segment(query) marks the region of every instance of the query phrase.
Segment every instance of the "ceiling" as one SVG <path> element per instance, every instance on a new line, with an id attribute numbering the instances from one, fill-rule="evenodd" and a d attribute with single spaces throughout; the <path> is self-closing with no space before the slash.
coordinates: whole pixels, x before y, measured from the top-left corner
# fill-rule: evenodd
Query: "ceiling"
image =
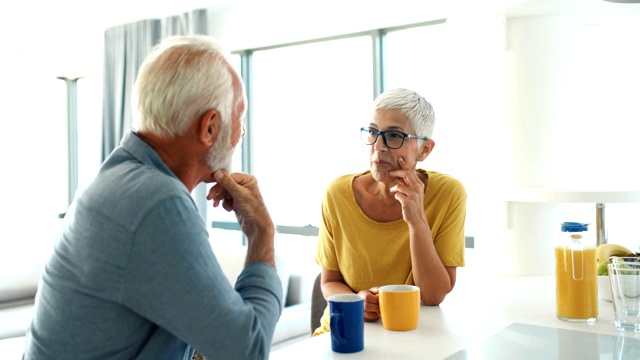
<path id="1" fill-rule="evenodd" d="M 250 9 L 260 7 L 274 12 L 268 16 L 281 17 L 289 17 L 295 14 L 295 8 L 331 8 L 334 14 L 339 15 L 346 8 L 351 9 L 358 8 L 352 5 L 357 4 L 362 8 L 383 8 L 389 4 L 384 1 L 346 0 L 324 0 L 316 3 L 307 2 L 302 6 L 294 0 L 270 0 L 269 2 L 256 0 L 132 0 L 88 1 L 84 0 L 34 0 L 30 1 L 12 1 L 8 12 L 4 12 L 3 20 L 0 24 L 0 30 L 12 30 L 11 32 L 2 31 L 2 34 L 15 33 L 16 28 L 26 35 L 33 34 L 41 34 L 42 29 L 61 33 L 82 31 L 103 30 L 108 27 L 147 18 L 158 18 L 181 13 L 200 8 L 241 8 Z M 636 2 L 640 0 L 489 0 L 480 2 L 473 0 L 420 0 L 427 7 L 447 8 L 459 11 L 491 11 L 502 12 L 510 16 L 525 16 L 535 13 L 573 11 L 632 11 L 640 13 L 640 4 L 623 4 L 614 2 Z M 415 0 L 397 0 L 391 5 L 400 8 L 405 4 L 415 5 Z M 356 16 L 353 21 L 358 21 Z"/>
<path id="2" fill-rule="evenodd" d="M 102 49 L 101 39 L 106 28 L 142 19 L 159 18 L 182 13 L 201 8 L 229 7 L 233 4 L 239 4 L 252 0 L 171 0 L 110 0 L 106 1 L 62 0 L 53 1 L 43 0 L 34 0 L 30 1 L 13 1 L 3 7 L 3 15 L 0 24 L 0 36 L 4 49 L 11 49 L 12 58 L 0 57 L 0 71 L 21 66 L 25 63 L 27 67 L 39 66 L 60 69 L 65 67 L 63 61 L 65 53 L 83 56 L 100 56 Z M 36 62 L 32 66 L 29 62 Z"/>
<path id="3" fill-rule="evenodd" d="M 392 23 L 398 19 L 408 18 L 412 21 L 425 14 L 440 12 L 446 15 L 454 13 L 475 16 L 488 13 L 510 17 L 565 13 L 626 14 L 640 15 L 640 4 L 623 4 L 600 0 L 487 0 L 482 2 L 475 0 L 387 0 L 323 0 L 318 2 L 287 0 L 152 0 L 98 0 L 94 1 L 78 0 L 32 0 L 11 2 L 0 23 L 0 34 L 4 47 L 16 55 L 14 60 L 0 57 L 0 68 L 8 69 L 27 58 L 37 64 L 43 60 L 41 53 L 56 55 L 47 59 L 52 65 L 56 73 L 65 72 L 65 53 L 73 58 L 88 56 L 100 56 L 102 49 L 102 40 L 105 28 L 143 19 L 160 18 L 202 8 L 232 9 L 232 13 L 244 15 L 233 18 L 229 33 L 236 35 L 241 31 L 257 26 L 284 27 L 281 32 L 298 33 L 301 27 L 335 27 L 338 23 L 350 25 L 354 28 L 375 18 L 384 23 Z M 251 31 L 248 37 L 252 38 L 262 34 Z"/>
<path id="4" fill-rule="evenodd" d="M 35 0 L 31 1 L 15 1 L 10 4 L 10 12 L 4 14 L 1 26 L 15 29 L 20 28 L 29 34 L 41 30 L 46 27 L 56 32 L 62 32 L 68 29 L 75 31 L 79 28 L 100 29 L 141 19 L 163 17 L 178 14 L 199 8 L 212 7 L 227 7 L 234 3 L 242 3 L 243 1 L 224 0 L 220 1 L 192 0 L 169 1 L 165 0 L 118 0 L 100 1 L 66 0 L 51 1 L 45 0 Z"/>

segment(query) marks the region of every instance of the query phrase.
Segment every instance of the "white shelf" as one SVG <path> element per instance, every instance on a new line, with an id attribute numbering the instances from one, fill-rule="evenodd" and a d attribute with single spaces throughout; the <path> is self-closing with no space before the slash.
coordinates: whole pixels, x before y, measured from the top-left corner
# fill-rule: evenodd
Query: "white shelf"
<path id="1" fill-rule="evenodd" d="M 509 202 L 553 203 L 631 203 L 640 202 L 640 191 L 590 191 L 568 190 L 563 190 L 539 188 L 521 188 L 519 189 L 513 189 L 505 192 L 503 200 Z"/>

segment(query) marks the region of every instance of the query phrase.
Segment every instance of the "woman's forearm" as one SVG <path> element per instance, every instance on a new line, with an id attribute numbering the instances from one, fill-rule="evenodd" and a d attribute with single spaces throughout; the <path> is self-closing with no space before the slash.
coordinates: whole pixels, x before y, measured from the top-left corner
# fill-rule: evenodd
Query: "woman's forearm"
<path id="1" fill-rule="evenodd" d="M 421 290 L 421 300 L 426 305 L 439 305 L 453 288 L 455 281 L 455 272 L 452 280 L 452 275 L 450 270 L 446 268 L 439 257 L 434 245 L 430 228 L 426 220 L 424 223 L 414 227 L 410 226 L 410 240 L 411 258 L 414 282 Z"/>

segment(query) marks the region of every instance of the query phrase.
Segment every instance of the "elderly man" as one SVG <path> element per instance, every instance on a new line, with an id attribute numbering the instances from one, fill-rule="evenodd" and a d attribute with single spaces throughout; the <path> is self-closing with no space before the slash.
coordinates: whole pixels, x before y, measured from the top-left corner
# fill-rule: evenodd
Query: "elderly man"
<path id="1" fill-rule="evenodd" d="M 219 45 L 209 36 L 168 37 L 152 50 L 141 66 L 135 87 L 133 103 L 137 111 L 135 131 L 128 134 L 104 163 L 94 181 L 74 202 L 67 214 L 65 227 L 43 274 L 37 297 L 33 320 L 27 335 L 24 359 L 191 359 L 196 351 L 209 359 L 246 359 L 267 358 L 276 323 L 282 308 L 282 287 L 275 269 L 274 226 L 260 194 L 255 178 L 249 175 L 228 172 L 234 148 L 243 134 L 242 118 L 246 107 L 242 80 L 226 60 Z M 233 289 L 225 277 L 210 247 L 208 232 L 189 193 L 201 182 L 215 182 L 207 197 L 214 204 L 234 213 L 248 240 L 246 264 Z"/>

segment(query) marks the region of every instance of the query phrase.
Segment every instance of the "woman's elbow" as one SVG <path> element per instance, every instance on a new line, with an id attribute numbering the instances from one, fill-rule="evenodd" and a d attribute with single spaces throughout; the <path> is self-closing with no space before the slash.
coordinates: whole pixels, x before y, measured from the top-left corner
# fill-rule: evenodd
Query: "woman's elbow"
<path id="1" fill-rule="evenodd" d="M 424 305 L 431 306 L 437 306 L 441 304 L 444 300 L 447 295 L 451 292 L 452 288 L 450 289 L 444 290 L 436 292 L 421 292 L 421 300 Z"/>
<path id="2" fill-rule="evenodd" d="M 422 296 L 422 300 L 421 298 L 423 304 L 429 306 L 437 306 L 441 304 L 444 299 L 446 295 L 442 295 L 444 296 Z"/>

